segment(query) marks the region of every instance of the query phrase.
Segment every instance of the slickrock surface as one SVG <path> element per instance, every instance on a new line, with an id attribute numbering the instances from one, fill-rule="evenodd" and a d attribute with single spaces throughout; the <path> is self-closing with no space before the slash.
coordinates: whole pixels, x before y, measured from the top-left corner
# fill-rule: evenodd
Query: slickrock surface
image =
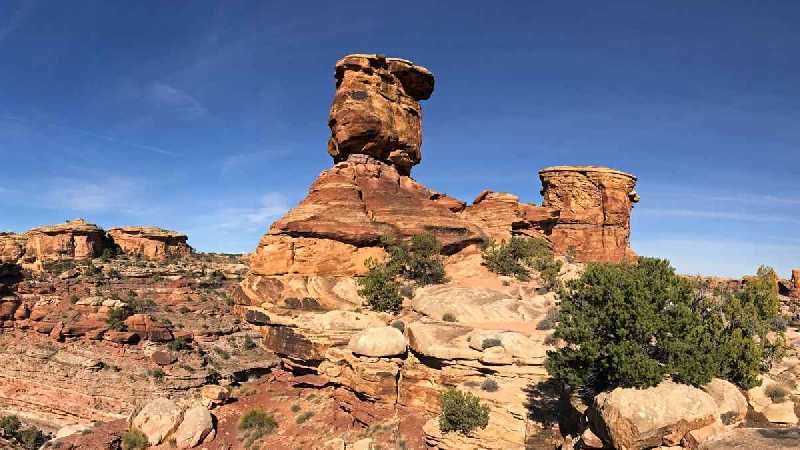
<path id="1" fill-rule="evenodd" d="M 120 227 L 108 229 L 108 234 L 115 244 L 120 247 L 123 253 L 130 255 L 137 255 L 149 259 L 163 260 L 172 257 L 184 257 L 189 255 L 194 251 L 187 243 L 187 236 L 177 232 L 154 227 L 136 226 L 138 227 Z"/>
<path id="2" fill-rule="evenodd" d="M 422 136 L 420 100 L 428 99 L 433 92 L 434 78 L 431 72 L 408 61 L 396 58 L 387 58 L 381 55 L 366 55 L 356 54 L 347 56 L 336 62 L 336 92 L 329 118 L 331 137 L 328 144 L 328 152 L 337 162 L 346 160 L 350 154 L 363 154 L 393 164 L 401 174 L 408 175 L 412 166 L 420 163 Z"/>
<path id="3" fill-rule="evenodd" d="M 591 166 L 558 166 L 542 169 L 539 173 L 542 185 L 543 206 L 560 211 L 557 223 L 549 237 L 557 254 L 572 254 L 579 261 L 602 261 L 619 262 L 635 256 L 629 246 L 630 226 L 630 216 L 633 204 L 639 201 L 639 197 L 635 190 L 636 176 L 608 168 Z"/>

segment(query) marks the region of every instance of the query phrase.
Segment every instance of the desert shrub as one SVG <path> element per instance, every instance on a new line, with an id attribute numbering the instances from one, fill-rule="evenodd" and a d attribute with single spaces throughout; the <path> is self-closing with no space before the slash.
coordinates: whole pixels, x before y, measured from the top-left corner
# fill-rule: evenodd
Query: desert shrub
<path id="1" fill-rule="evenodd" d="M 499 388 L 498 384 L 494 379 L 490 378 L 486 378 L 481 384 L 481 388 L 483 391 L 490 392 L 496 392 Z"/>
<path id="2" fill-rule="evenodd" d="M 456 322 L 457 320 L 456 316 L 454 314 L 450 313 L 446 313 L 442 315 L 442 320 L 446 322 Z"/>
<path id="3" fill-rule="evenodd" d="M 777 403 L 781 403 L 787 400 L 790 393 L 790 391 L 785 387 L 777 384 L 773 384 L 766 387 L 765 393 L 773 402 Z"/>
<path id="4" fill-rule="evenodd" d="M 477 397 L 470 393 L 465 393 L 453 388 L 450 388 L 441 394 L 441 400 L 442 412 L 439 419 L 440 428 L 443 432 L 454 431 L 460 432 L 466 434 L 477 428 L 484 428 L 488 425 L 489 407 L 486 405 L 482 405 Z"/>
<path id="5" fill-rule="evenodd" d="M 559 286 L 558 275 L 562 265 L 560 261 L 555 260 L 553 253 L 548 242 L 542 238 L 526 238 L 514 236 L 507 242 L 499 243 L 490 243 L 483 251 L 483 264 L 491 271 L 502 275 L 513 276 L 521 280 L 530 280 L 530 270 L 535 270 L 539 272 L 545 287 L 549 290 L 556 290 Z"/>
<path id="6" fill-rule="evenodd" d="M 536 328 L 539 330 L 549 330 L 555 328 L 559 319 L 559 309 L 556 307 L 551 307 L 546 313 L 544 318 L 537 324 Z"/>
<path id="7" fill-rule="evenodd" d="M 214 347 L 214 351 L 224 360 L 228 360 L 231 356 L 230 353 L 223 349 L 219 347 Z"/>
<path id="8" fill-rule="evenodd" d="M 129 309 L 124 307 L 119 308 L 115 308 L 111 310 L 107 319 L 107 324 L 110 329 L 118 331 L 124 331 L 126 328 L 124 321 L 132 315 Z"/>
<path id="9" fill-rule="evenodd" d="M 306 411 L 296 417 L 296 422 L 297 424 L 301 424 L 311 418 L 314 414 L 312 411 Z"/>
<path id="10" fill-rule="evenodd" d="M 162 369 L 156 369 L 148 371 L 148 375 L 152 378 L 157 381 L 161 381 L 165 378 L 166 374 Z"/>
<path id="11" fill-rule="evenodd" d="M 301 407 L 299 404 L 295 403 L 290 407 L 291 412 L 297 413 L 301 411 Z"/>
<path id="12" fill-rule="evenodd" d="M 548 352 L 547 369 L 553 376 L 570 385 L 597 390 L 618 387 L 644 387 L 656 385 L 667 376 L 672 376 L 676 381 L 696 385 L 707 383 L 713 377 L 725 378 L 745 388 L 755 386 L 759 372 L 768 362 L 767 354 L 772 346 L 766 338 L 767 321 L 774 312 L 768 292 L 773 288 L 766 280 L 769 275 L 759 269 L 759 274 L 748 281 L 744 289 L 724 298 L 699 295 L 690 282 L 676 274 L 668 261 L 640 257 L 637 264 L 590 264 L 580 278 L 570 283 L 561 304 L 559 322 L 553 337 L 565 340 L 567 345 L 562 349 Z"/>
<path id="13" fill-rule="evenodd" d="M 182 337 L 178 337 L 172 341 L 167 345 L 168 349 L 174 352 L 179 352 L 189 350 L 191 349 L 191 345 Z"/>
<path id="14" fill-rule="evenodd" d="M 129 430 L 122 435 L 121 442 L 122 450 L 142 450 L 148 447 L 149 445 L 147 437 L 141 431 L 137 430 Z"/>
<path id="15" fill-rule="evenodd" d="M 248 351 L 256 349 L 259 345 L 249 336 L 245 336 L 242 346 L 243 349 Z"/>
<path id="16" fill-rule="evenodd" d="M 482 349 L 486 349 L 492 347 L 499 346 L 503 345 L 500 339 L 496 338 L 487 338 L 482 341 L 481 345 Z"/>
<path id="17" fill-rule="evenodd" d="M 403 321 L 399 320 L 395 320 L 391 323 L 391 327 L 392 327 L 402 332 L 406 331 L 405 330 L 405 324 Z"/>
<path id="18" fill-rule="evenodd" d="M 409 242 L 399 242 L 390 237 L 383 236 L 380 241 L 388 256 L 385 262 L 379 263 L 372 259 L 367 260 L 368 273 L 357 281 L 359 285 L 359 294 L 366 299 L 371 309 L 386 312 L 398 312 L 402 306 L 402 291 L 407 290 L 409 286 L 401 286 L 397 279 L 405 279 L 421 286 L 446 282 L 447 280 L 441 256 L 441 245 L 434 235 L 428 232 L 418 235 L 412 236 Z"/>
<path id="19" fill-rule="evenodd" d="M 778 315 L 772 319 L 770 323 L 770 330 L 780 332 L 785 332 L 789 324 L 789 320 L 785 317 L 781 315 Z"/>
<path id="20" fill-rule="evenodd" d="M 252 409 L 245 413 L 240 419 L 239 426 L 239 430 L 243 432 L 244 445 L 249 448 L 257 440 L 267 434 L 271 433 L 277 427 L 277 423 L 272 415 L 262 409 Z"/>
<path id="21" fill-rule="evenodd" d="M 17 416 L 14 415 L 5 416 L 0 419 L 0 429 L 4 436 L 11 437 L 15 436 L 21 427 L 21 422 Z"/>
<path id="22" fill-rule="evenodd" d="M 374 310 L 385 312 L 396 312 L 400 310 L 402 306 L 402 297 L 400 296 L 398 283 L 394 281 L 394 277 L 385 265 L 378 264 L 370 258 L 366 263 L 369 270 L 365 276 L 357 280 L 359 287 L 358 294 L 366 299 L 369 307 Z"/>
<path id="23" fill-rule="evenodd" d="M 31 427 L 17 432 L 16 437 L 17 441 L 19 441 L 25 449 L 32 450 L 37 450 L 48 440 L 44 433 L 37 428 Z"/>

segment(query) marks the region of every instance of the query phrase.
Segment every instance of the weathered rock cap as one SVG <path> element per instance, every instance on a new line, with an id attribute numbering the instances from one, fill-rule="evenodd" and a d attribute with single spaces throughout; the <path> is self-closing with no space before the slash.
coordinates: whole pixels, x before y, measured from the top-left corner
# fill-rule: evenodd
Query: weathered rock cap
<path id="1" fill-rule="evenodd" d="M 603 166 L 594 166 L 590 165 L 584 166 L 562 165 L 558 166 L 553 166 L 544 168 L 539 171 L 539 175 L 555 172 L 569 172 L 592 173 L 604 173 L 618 175 L 623 177 L 627 177 L 635 181 L 637 180 L 637 177 L 629 173 Z"/>
<path id="2" fill-rule="evenodd" d="M 36 234 L 38 233 L 50 235 L 54 235 L 66 233 L 82 235 L 80 234 L 89 234 L 101 232 L 103 231 L 97 225 L 90 223 L 83 219 L 75 219 L 59 224 L 42 226 L 30 229 L 26 234 Z"/>
<path id="3" fill-rule="evenodd" d="M 131 235 L 139 235 L 151 238 L 187 238 L 187 235 L 174 231 L 152 226 L 125 226 L 121 227 L 113 227 L 108 230 L 109 234 L 113 232 L 118 233 L 123 233 Z"/>
<path id="4" fill-rule="evenodd" d="M 432 95 L 434 87 L 434 76 L 430 70 L 405 59 L 388 57 L 380 54 L 350 54 L 336 62 L 336 75 L 337 83 L 341 81 L 346 70 L 353 70 L 370 72 L 375 68 L 385 68 L 400 81 L 406 94 L 418 101 L 427 99 Z"/>

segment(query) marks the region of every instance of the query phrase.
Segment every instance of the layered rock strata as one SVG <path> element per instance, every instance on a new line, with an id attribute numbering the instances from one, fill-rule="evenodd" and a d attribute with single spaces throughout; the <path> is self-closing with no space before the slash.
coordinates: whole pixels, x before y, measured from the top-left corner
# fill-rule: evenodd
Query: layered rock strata
<path id="1" fill-rule="evenodd" d="M 38 227 L 30 230 L 24 234 L 26 251 L 23 257 L 23 262 L 32 262 L 37 261 L 44 262 L 62 259 L 86 260 L 99 256 L 108 245 L 105 233 L 102 229 L 82 219 L 78 219 L 61 224 Z"/>
<path id="2" fill-rule="evenodd" d="M 639 201 L 639 197 L 635 190 L 636 177 L 623 172 L 603 167 L 589 166 L 557 166 L 543 169 L 539 173 L 542 184 L 543 207 L 559 210 L 559 217 L 549 236 L 556 253 L 573 256 L 577 261 L 597 261 L 618 262 L 630 259 L 635 256 L 629 245 L 630 227 L 630 217 L 633 204 Z"/>
<path id="3" fill-rule="evenodd" d="M 149 259 L 160 260 L 172 258 L 186 257 L 194 251 L 187 243 L 188 237 L 184 234 L 155 227 L 139 226 L 135 227 L 120 227 L 108 229 L 108 235 L 124 254 L 135 255 Z"/>
<path id="4" fill-rule="evenodd" d="M 192 254 L 193 250 L 187 243 L 187 236 L 176 232 L 155 227 L 122 227 L 112 228 L 108 232 L 82 219 L 77 219 L 60 224 L 38 227 L 21 234 L 5 232 L 0 232 L 0 264 L 20 264 L 30 268 L 41 269 L 42 264 L 62 260 L 72 260 L 77 261 L 93 259 L 102 255 L 105 250 L 117 248 L 124 254 L 155 260 L 186 257 Z"/>

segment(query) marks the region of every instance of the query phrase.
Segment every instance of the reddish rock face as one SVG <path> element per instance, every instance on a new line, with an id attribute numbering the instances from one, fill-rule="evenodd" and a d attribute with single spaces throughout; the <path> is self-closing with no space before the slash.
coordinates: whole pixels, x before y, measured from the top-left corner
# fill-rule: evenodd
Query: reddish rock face
<path id="1" fill-rule="evenodd" d="M 19 261 L 25 253 L 26 245 L 26 239 L 23 235 L 14 233 L 0 232 L 0 264 L 5 263 L 15 263 Z"/>
<path id="2" fill-rule="evenodd" d="M 800 299 L 800 269 L 793 269 L 791 279 L 789 285 L 789 290 L 788 295 L 794 298 Z"/>
<path id="3" fill-rule="evenodd" d="M 558 166 L 544 169 L 539 172 L 542 184 L 543 207 L 559 210 L 559 218 L 549 237 L 556 253 L 572 255 L 579 261 L 595 261 L 618 262 L 635 257 L 629 245 L 630 225 L 630 216 L 633 204 L 640 199 L 635 191 L 636 176 L 607 168 L 591 166 Z"/>
<path id="4" fill-rule="evenodd" d="M 336 65 L 337 88 L 329 119 L 331 134 L 327 149 L 336 162 L 345 161 L 350 154 L 364 154 L 396 166 L 401 174 L 408 175 L 412 166 L 420 162 L 422 137 L 420 100 L 429 98 L 433 91 L 434 79 L 431 72 L 406 60 L 385 57 L 381 55 L 356 55 L 345 56 Z"/>
<path id="5" fill-rule="evenodd" d="M 518 196 L 508 193 L 495 192 L 487 190 L 478 195 L 473 204 L 466 208 L 462 214 L 465 218 L 480 228 L 487 236 L 496 241 L 508 241 L 513 235 L 542 236 L 549 233 L 557 221 L 559 216 L 558 210 L 533 205 L 520 202 Z"/>
<path id="6" fill-rule="evenodd" d="M 108 234 L 116 245 L 126 254 L 135 255 L 154 260 L 162 260 L 172 257 L 184 257 L 189 255 L 194 251 L 187 243 L 187 236 L 176 232 L 155 227 L 119 227 L 108 230 Z"/>
<path id="7" fill-rule="evenodd" d="M 351 155 L 349 159 L 322 173 L 310 188 L 310 193 L 302 202 L 273 225 L 251 258 L 251 269 L 260 275 L 302 274 L 311 275 L 339 275 L 346 276 L 363 273 L 365 260 L 370 257 L 380 257 L 384 252 L 379 248 L 380 236 L 387 235 L 404 238 L 427 231 L 433 232 L 442 243 L 446 253 L 453 253 L 470 244 L 480 242 L 484 236 L 477 227 L 452 211 L 455 201 L 443 201 L 442 196 L 425 188 L 409 177 L 401 175 L 394 167 L 362 155 Z"/>
<path id="8" fill-rule="evenodd" d="M 88 223 L 82 219 L 78 219 L 61 224 L 41 227 L 32 229 L 25 233 L 26 243 L 26 250 L 24 258 L 25 262 L 42 261 L 48 261 L 62 259 L 90 259 L 100 255 L 106 246 L 105 232 L 93 224 Z"/>

